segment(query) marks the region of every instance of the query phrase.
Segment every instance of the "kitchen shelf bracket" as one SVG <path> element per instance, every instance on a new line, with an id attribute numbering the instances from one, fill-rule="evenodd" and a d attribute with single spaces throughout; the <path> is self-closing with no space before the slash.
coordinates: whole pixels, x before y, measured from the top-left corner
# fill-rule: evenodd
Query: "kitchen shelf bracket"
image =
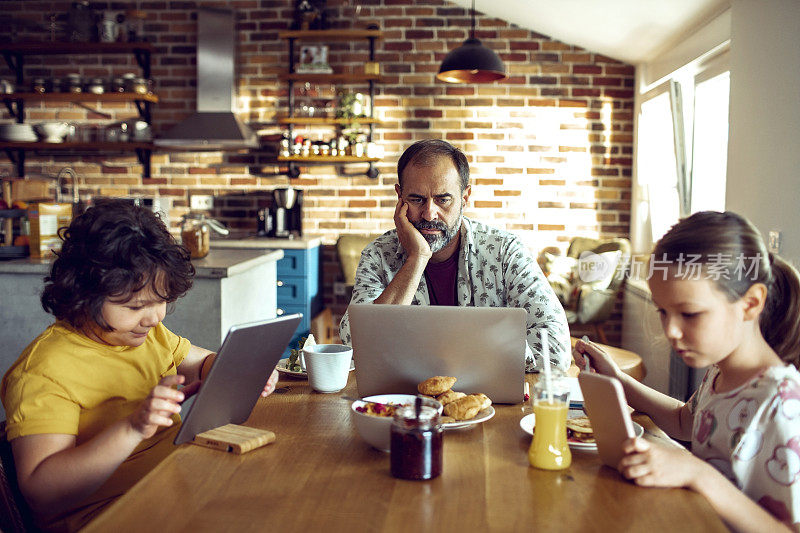
<path id="1" fill-rule="evenodd" d="M 151 162 L 152 150 L 143 148 L 136 148 L 136 154 L 138 159 L 142 166 L 142 178 L 151 178 Z"/>
<path id="2" fill-rule="evenodd" d="M 151 125 L 151 105 L 149 101 L 136 100 L 135 103 L 141 119 Z"/>
<path id="3" fill-rule="evenodd" d="M 134 49 L 134 54 L 137 62 L 142 69 L 144 79 L 149 79 L 151 72 L 151 55 L 150 50 L 139 48 Z"/>
<path id="4" fill-rule="evenodd" d="M 287 176 L 294 179 L 294 178 L 298 178 L 300 174 L 301 173 L 300 168 L 295 162 L 288 162 Z"/>
<path id="5" fill-rule="evenodd" d="M 23 74 L 23 67 L 24 65 L 23 54 L 18 52 L 3 51 L 3 56 L 10 69 L 15 73 L 17 88 L 21 87 L 24 81 Z"/>
<path id="6" fill-rule="evenodd" d="M 23 177 L 25 174 L 25 150 L 21 149 L 6 148 L 5 151 L 8 158 L 16 167 L 17 172 L 16 173 L 17 177 Z"/>
<path id="7" fill-rule="evenodd" d="M 24 111 L 24 100 L 20 99 L 5 99 L 4 102 L 9 111 L 10 115 L 15 118 L 17 123 L 23 123 Z"/>

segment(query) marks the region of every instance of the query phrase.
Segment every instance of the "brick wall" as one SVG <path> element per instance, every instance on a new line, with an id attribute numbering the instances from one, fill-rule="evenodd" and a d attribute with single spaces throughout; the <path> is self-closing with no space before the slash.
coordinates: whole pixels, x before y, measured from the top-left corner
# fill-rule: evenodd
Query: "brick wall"
<path id="1" fill-rule="evenodd" d="M 469 11 L 440 0 L 363 0 L 357 19 L 351 0 L 327 0 L 333 27 L 362 27 L 374 22 L 385 32 L 376 54 L 386 81 L 376 87 L 375 114 L 382 121 L 373 138 L 386 150 L 377 180 L 359 174 L 367 165 L 306 167 L 297 180 L 285 177 L 286 168 L 276 163 L 277 116 L 285 113 L 287 89 L 276 77 L 288 68 L 287 45 L 277 34 L 290 26 L 293 0 L 239 0 L 231 2 L 151 1 L 131 2 L 92 2 L 94 8 L 121 11 L 136 4 L 149 14 L 146 29 L 155 46 L 152 74 L 160 101 L 153 109 L 153 131 L 162 132 L 195 108 L 196 5 L 230 5 L 238 11 L 238 90 L 240 115 L 261 135 L 263 148 L 244 153 L 154 153 L 152 178 L 144 179 L 134 154 L 28 156 L 28 174 L 53 174 L 68 164 L 81 174 L 81 191 L 94 195 L 158 195 L 172 198 L 172 224 L 187 210 L 189 193 L 217 195 L 214 214 L 236 228 L 253 229 L 256 208 L 265 205 L 271 188 L 290 185 L 305 189 L 304 231 L 324 238 L 324 286 L 327 304 L 341 312 L 348 296 L 333 294 L 340 276 L 333 244 L 340 233 L 378 233 L 392 228 L 396 160 L 404 148 L 417 139 L 442 137 L 464 150 L 471 164 L 473 194 L 466 215 L 515 232 L 535 251 L 554 244 L 564 250 L 571 236 L 629 236 L 633 116 L 633 67 L 614 60 L 483 15 L 478 14 L 476 36 L 501 56 L 510 75 L 503 83 L 487 85 L 450 85 L 433 78 L 444 55 L 468 37 Z M 105 77 L 139 71 L 131 57 L 113 55 L 99 57 L 27 56 L 26 82 L 36 75 L 63 76 L 71 72 Z M 70 105 L 28 105 L 27 118 L 33 122 L 57 120 L 100 125 L 136 115 L 130 106 L 96 106 L 105 116 Z M 70 1 L 5 1 L 0 6 L 4 17 L 35 19 L 45 27 L 52 13 L 63 22 Z M 360 72 L 368 51 L 364 43 L 331 43 L 329 60 L 337 71 Z M 28 38 L 47 39 L 48 33 L 5 24 L 0 38 Z M 6 159 L 1 159 L 0 173 L 14 173 Z M 2 64 L 0 77 L 14 79 Z M 311 138 L 328 131 L 311 131 Z"/>

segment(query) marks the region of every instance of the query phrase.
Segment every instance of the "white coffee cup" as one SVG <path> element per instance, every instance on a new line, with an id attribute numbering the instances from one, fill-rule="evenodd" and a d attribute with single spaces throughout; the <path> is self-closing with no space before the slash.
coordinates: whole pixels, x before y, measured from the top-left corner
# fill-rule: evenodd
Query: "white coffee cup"
<path id="1" fill-rule="evenodd" d="M 352 347 L 339 344 L 318 344 L 302 349 L 301 354 L 307 371 L 309 383 L 314 390 L 324 393 L 331 393 L 340 391 L 346 386 L 352 358 Z"/>

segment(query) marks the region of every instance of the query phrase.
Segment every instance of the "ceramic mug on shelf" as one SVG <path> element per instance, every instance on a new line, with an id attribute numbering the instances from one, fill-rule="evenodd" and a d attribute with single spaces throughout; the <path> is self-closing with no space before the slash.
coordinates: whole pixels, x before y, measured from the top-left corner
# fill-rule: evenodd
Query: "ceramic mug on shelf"
<path id="1" fill-rule="evenodd" d="M 302 349 L 300 354 L 301 364 L 306 369 L 310 386 L 316 391 L 324 393 L 331 393 L 340 391 L 346 386 L 353 352 L 350 346 L 338 344 L 318 344 Z"/>

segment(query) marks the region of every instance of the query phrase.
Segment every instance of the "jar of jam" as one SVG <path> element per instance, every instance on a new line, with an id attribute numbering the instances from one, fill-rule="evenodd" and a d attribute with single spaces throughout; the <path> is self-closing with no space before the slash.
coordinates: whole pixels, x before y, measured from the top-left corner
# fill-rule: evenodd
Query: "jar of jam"
<path id="1" fill-rule="evenodd" d="M 396 408 L 391 429 L 391 474 L 395 477 L 402 479 L 417 480 L 427 480 L 440 476 L 442 469 L 442 450 L 443 430 L 437 409 L 428 405 L 421 405 L 418 409 L 414 405 Z"/>

